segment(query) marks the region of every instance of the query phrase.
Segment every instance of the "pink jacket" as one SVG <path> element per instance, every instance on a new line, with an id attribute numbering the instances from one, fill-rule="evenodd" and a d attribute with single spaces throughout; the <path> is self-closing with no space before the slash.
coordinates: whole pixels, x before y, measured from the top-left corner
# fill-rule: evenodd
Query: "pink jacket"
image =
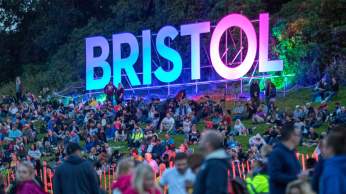
<path id="1" fill-rule="evenodd" d="M 135 189 L 131 187 L 132 188 L 127 189 L 123 194 L 138 194 L 138 193 Z M 149 194 L 161 194 L 161 191 L 158 189 L 153 189 L 149 191 L 145 191 Z"/>
<path id="2" fill-rule="evenodd" d="M 27 181 L 23 182 L 18 185 L 16 190 L 16 194 L 45 194 L 47 193 L 43 191 L 43 190 L 38 184 L 31 180 L 32 181 Z"/>
<path id="3" fill-rule="evenodd" d="M 124 176 L 120 176 L 117 181 L 112 184 L 112 190 L 115 190 L 116 189 L 122 192 L 122 193 L 126 191 L 131 185 L 132 176 L 130 175 L 122 175 Z"/>

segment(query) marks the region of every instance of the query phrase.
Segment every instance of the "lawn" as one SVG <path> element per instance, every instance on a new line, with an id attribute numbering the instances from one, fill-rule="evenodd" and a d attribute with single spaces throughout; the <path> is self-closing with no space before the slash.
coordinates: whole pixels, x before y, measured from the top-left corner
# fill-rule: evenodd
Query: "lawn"
<path id="1" fill-rule="evenodd" d="M 281 111 L 286 109 L 292 111 L 296 105 L 302 105 L 308 102 L 311 102 L 311 89 L 298 89 L 291 92 L 285 96 L 277 98 L 277 104 Z M 333 101 L 329 103 L 329 110 L 333 110 L 337 101 L 344 105 L 346 104 L 346 87 L 342 87 L 338 95 Z M 271 126 L 267 124 L 252 124 L 251 120 L 244 120 L 243 123 L 246 127 L 256 127 L 253 134 L 259 133 L 263 133 L 267 127 Z M 123 142 L 111 142 L 110 144 L 113 148 L 118 149 L 122 152 L 128 152 L 127 144 Z M 236 138 L 238 142 L 242 144 L 245 150 L 249 149 L 248 148 L 248 144 L 249 136 L 237 136 Z M 315 148 L 313 147 L 309 148 L 307 147 L 299 146 L 297 150 L 301 153 L 307 153 L 311 154 Z M 174 135 L 173 137 L 177 146 L 184 142 L 184 137 L 181 135 Z M 326 130 L 328 124 L 324 124 L 316 130 L 320 133 Z M 203 124 L 198 122 L 197 127 L 199 131 L 203 130 Z M 231 108 L 233 104 L 228 103 L 226 108 Z M 311 103 L 316 106 L 320 103 Z"/>
<path id="2" fill-rule="evenodd" d="M 291 92 L 285 96 L 277 98 L 277 104 L 281 111 L 285 109 L 292 111 L 296 105 L 302 105 L 306 103 L 311 101 L 311 89 L 298 89 Z M 329 110 L 334 109 L 334 105 L 338 100 L 341 104 L 346 105 L 346 87 L 340 89 L 340 91 L 337 97 L 333 101 L 329 103 Z M 243 123 L 246 127 L 256 127 L 253 134 L 259 133 L 263 133 L 267 127 L 271 126 L 267 124 L 252 124 L 251 120 L 244 120 Z M 113 149 L 118 150 L 123 153 L 128 153 L 129 151 L 128 147 L 126 142 L 108 142 Z M 236 140 L 243 145 L 245 151 L 248 149 L 248 144 L 249 136 L 236 136 Z M 185 141 L 183 135 L 174 135 L 173 137 L 177 146 L 178 146 Z M 297 150 L 301 153 L 307 153 L 311 154 L 314 150 L 314 147 L 309 148 L 300 146 Z M 327 124 L 324 124 L 320 127 L 316 129 L 320 133 L 326 130 Z M 198 130 L 203 131 L 203 123 L 199 122 L 197 125 Z M 226 105 L 227 109 L 232 108 L 233 103 L 228 102 Z M 318 103 L 313 103 L 313 105 L 318 105 Z M 43 136 L 43 134 L 39 134 L 39 136 Z M 162 133 L 159 137 L 163 137 Z M 196 148 L 193 145 L 192 148 Z M 81 143 L 84 144 L 84 142 Z M 48 159 L 50 158 L 45 158 Z"/>

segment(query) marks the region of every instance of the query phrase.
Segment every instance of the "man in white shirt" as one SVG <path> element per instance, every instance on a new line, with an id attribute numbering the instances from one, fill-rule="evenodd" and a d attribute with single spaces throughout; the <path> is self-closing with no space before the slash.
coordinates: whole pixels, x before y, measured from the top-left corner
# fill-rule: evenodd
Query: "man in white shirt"
<path id="1" fill-rule="evenodd" d="M 167 169 L 163 174 L 160 180 L 160 183 L 161 187 L 168 186 L 168 194 L 188 194 L 188 190 L 191 189 L 194 183 L 195 179 L 195 175 L 190 168 L 188 168 L 187 154 L 182 152 L 181 152 L 176 154 L 175 163 L 175 167 L 173 168 Z"/>

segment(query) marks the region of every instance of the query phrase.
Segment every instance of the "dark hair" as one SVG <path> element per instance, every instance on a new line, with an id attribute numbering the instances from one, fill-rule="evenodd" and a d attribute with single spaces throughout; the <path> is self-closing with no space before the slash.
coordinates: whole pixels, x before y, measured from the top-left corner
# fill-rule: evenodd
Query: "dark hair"
<path id="1" fill-rule="evenodd" d="M 310 158 L 306 160 L 306 165 L 307 169 L 310 169 L 315 167 L 317 163 L 316 159 L 312 158 Z"/>
<path id="2" fill-rule="evenodd" d="M 333 128 L 329 135 L 327 136 L 327 140 L 326 142 L 327 146 L 331 147 L 336 155 L 342 155 L 346 153 L 346 126 L 344 125 L 340 125 L 342 126 L 337 126 Z"/>
<path id="3" fill-rule="evenodd" d="M 186 153 L 182 152 L 179 152 L 176 154 L 175 161 L 187 159 L 188 158 Z"/>
<path id="4" fill-rule="evenodd" d="M 188 164 L 190 168 L 194 171 L 201 166 L 202 163 L 204 158 L 202 154 L 200 153 L 194 153 L 190 155 L 188 159 Z"/>
<path id="5" fill-rule="evenodd" d="M 294 133 L 294 129 L 295 129 L 293 125 L 291 124 L 286 124 L 282 127 L 281 132 L 281 139 L 282 141 L 286 141 L 290 139 L 291 135 Z"/>
<path id="6" fill-rule="evenodd" d="M 79 150 L 80 152 L 81 148 L 79 145 L 80 144 L 70 142 L 67 146 L 66 149 L 66 154 L 69 155 L 73 154 L 74 153 Z"/>

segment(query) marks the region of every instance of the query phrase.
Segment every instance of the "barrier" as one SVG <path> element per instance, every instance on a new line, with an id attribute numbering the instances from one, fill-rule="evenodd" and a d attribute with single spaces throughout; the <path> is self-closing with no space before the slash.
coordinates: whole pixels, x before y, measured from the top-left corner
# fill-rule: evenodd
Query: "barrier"
<path id="1" fill-rule="evenodd" d="M 53 193 L 53 178 L 54 174 L 53 170 L 48 166 L 46 161 L 43 161 L 43 169 L 40 169 L 39 172 L 35 172 L 38 179 L 42 180 L 43 185 L 43 189 L 48 193 Z M 233 177 L 238 177 L 245 180 L 247 174 L 251 171 L 251 169 L 255 161 L 251 160 L 252 161 L 246 160 L 248 161 L 240 162 L 236 161 L 236 162 L 232 161 L 231 168 L 232 171 L 228 171 L 228 176 Z M 111 193 L 111 187 L 112 183 L 116 180 L 115 171 L 116 173 L 116 167 L 110 167 L 106 169 L 98 172 L 99 179 L 100 183 L 100 187 L 108 193 Z M 306 170 L 306 162 L 309 158 L 313 158 L 318 161 L 318 155 L 314 153 L 310 155 L 306 154 L 296 153 L 296 157 L 300 162 L 303 170 Z M 15 179 L 15 174 L 13 170 L 9 170 L 5 175 L 4 182 L 5 187 L 8 187 Z M 161 177 L 163 172 L 166 168 L 162 168 L 162 171 L 160 170 L 158 178 Z M 170 167 L 173 167 L 175 165 L 172 163 L 170 163 Z"/>

